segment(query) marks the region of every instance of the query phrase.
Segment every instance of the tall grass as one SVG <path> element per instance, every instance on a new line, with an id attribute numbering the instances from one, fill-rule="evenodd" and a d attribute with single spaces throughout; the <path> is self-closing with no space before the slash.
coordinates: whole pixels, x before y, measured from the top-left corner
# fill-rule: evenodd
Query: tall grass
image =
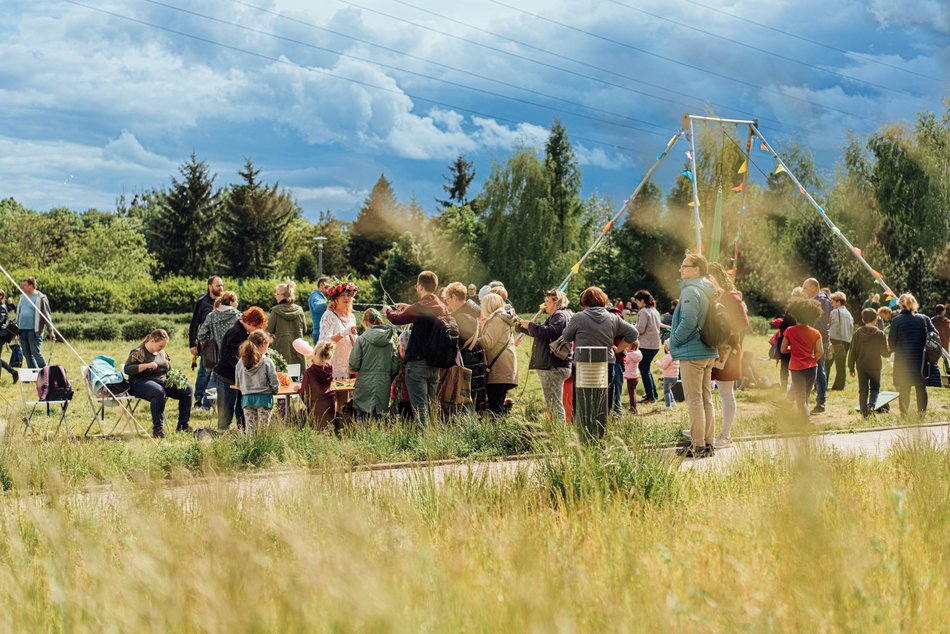
<path id="1" fill-rule="evenodd" d="M 249 488 L 244 484 L 217 480 L 170 494 L 153 487 L 94 496 L 6 497 L 0 507 L 0 606 L 7 630 L 110 631 L 631 631 L 943 631 L 949 606 L 950 458 L 945 450 L 907 444 L 880 461 L 809 450 L 782 457 L 751 456 L 725 473 L 668 472 L 641 450 L 609 442 L 603 449 L 579 448 L 561 463 L 527 465 L 507 478 L 479 469 L 438 478 L 432 471 L 390 481 L 379 475 L 306 477 L 281 488 Z"/>

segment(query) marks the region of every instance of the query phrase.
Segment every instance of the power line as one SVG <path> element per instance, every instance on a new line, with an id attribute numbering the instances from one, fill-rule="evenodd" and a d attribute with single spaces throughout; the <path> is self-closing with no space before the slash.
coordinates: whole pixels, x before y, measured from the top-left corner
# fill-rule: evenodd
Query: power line
<path id="1" fill-rule="evenodd" d="M 231 0 L 236 4 L 253 9 L 280 19 L 367 45 L 402 56 L 483 80 L 550 99 L 602 113 L 619 118 L 652 126 L 666 131 L 667 127 L 656 124 L 652 122 L 570 100 L 467 70 L 429 59 L 328 28 L 303 20 L 284 15 L 279 12 L 262 7 L 240 0 Z M 361 58 L 346 53 L 335 52 L 339 55 L 365 61 Z M 183 10 L 158 2 L 153 3 L 179 10 Z M 398 68 L 401 72 L 414 73 L 402 68 Z M 439 81 L 426 75 L 422 76 Z M 368 60 L 376 65 L 376 61 Z M 149 2 L 153 0 L 143 0 Z"/>
<path id="2" fill-rule="evenodd" d="M 619 46 L 710 75 L 741 84 L 778 95 L 784 98 L 799 101 L 826 110 L 869 121 L 876 121 L 872 118 L 818 103 L 801 97 L 797 97 L 751 82 L 704 68 L 685 62 L 624 42 L 589 31 L 537 14 L 528 12 L 498 0 L 488 0 L 488 1 L 546 22 Z M 409 4 L 401 0 L 393 0 L 402 4 Z"/>
<path id="3" fill-rule="evenodd" d="M 366 6 L 352 0 L 336 0 L 338 2 L 396 21 L 507 56 L 526 61 L 536 65 L 572 75 L 583 79 L 680 106 L 692 110 L 697 104 L 689 104 L 635 89 L 621 84 L 583 74 L 573 70 L 538 60 L 510 51 L 476 41 Z M 591 64 L 515 39 L 505 36 L 400 0 L 394 0 L 398 3 L 502 40 L 508 41 L 539 52 L 636 83 L 652 87 L 720 108 L 751 116 L 756 114 L 730 105 L 704 100 L 689 94 L 638 79 L 633 77 Z M 771 121 L 786 131 L 791 131 L 780 119 L 760 117 L 761 121 Z"/>
<path id="4" fill-rule="evenodd" d="M 876 59 L 861 53 L 850 51 L 816 40 L 762 23 L 692 0 L 682 0 L 686 2 L 755 26 L 815 45 L 847 55 L 853 55 L 861 58 L 868 62 L 887 67 L 933 81 L 943 82 L 944 79 L 924 74 Z"/>
<path id="5" fill-rule="evenodd" d="M 104 9 L 85 4 L 76 0 L 61 0 L 67 3 L 137 24 L 254 57 L 268 61 L 285 65 L 366 87 L 447 108 L 515 125 L 521 125 L 523 122 L 424 97 L 403 91 L 340 75 L 319 68 L 301 65 L 282 57 L 276 57 L 221 42 Z M 629 152 L 637 153 L 637 149 L 612 143 L 572 134 L 574 139 Z"/>
<path id="6" fill-rule="evenodd" d="M 324 52 L 363 62 L 391 70 L 412 75 L 433 81 L 444 83 L 457 88 L 465 89 L 495 97 L 506 99 L 534 107 L 551 110 L 557 113 L 561 112 L 546 105 L 520 98 L 514 97 L 449 80 L 440 78 L 358 56 L 258 29 L 172 5 L 156 0 L 140 0 L 144 2 L 217 23 L 222 24 L 257 34 Z M 568 110 L 563 113 L 597 122 L 655 135 L 665 138 L 666 134 L 655 131 L 616 122 Z M 609 113 L 622 118 L 626 118 L 662 129 L 662 126 L 646 121 Z M 576 104 L 582 107 L 587 107 L 583 104 Z"/>
<path id="7" fill-rule="evenodd" d="M 821 72 L 826 73 L 854 82 L 919 99 L 921 98 L 907 91 L 861 79 L 800 60 L 737 40 L 679 21 L 638 8 L 617 0 L 608 0 L 609 2 L 672 24 L 701 33 L 705 35 L 790 62 Z"/>

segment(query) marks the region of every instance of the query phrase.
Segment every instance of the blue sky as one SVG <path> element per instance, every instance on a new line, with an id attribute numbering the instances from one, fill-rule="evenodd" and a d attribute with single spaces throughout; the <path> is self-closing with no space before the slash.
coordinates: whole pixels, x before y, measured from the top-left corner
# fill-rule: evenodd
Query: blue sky
<path id="1" fill-rule="evenodd" d="M 584 191 L 626 197 L 688 111 L 700 114 L 709 106 L 722 116 L 759 117 L 763 134 L 779 145 L 792 134 L 811 149 L 820 167 L 831 174 L 849 130 L 863 135 L 888 122 L 911 122 L 919 110 L 941 110 L 948 93 L 950 58 L 950 9 L 943 0 L 800 1 L 793 2 L 690 0 L 474 0 L 456 3 L 418 0 L 3 0 L 0 11 L 0 197 L 12 197 L 32 208 L 113 209 L 117 196 L 166 185 L 192 151 L 210 164 L 220 186 L 232 181 L 246 156 L 252 158 L 268 181 L 278 180 L 293 193 L 309 218 L 326 209 L 351 219 L 381 172 L 388 175 L 401 201 L 414 196 L 431 212 L 450 162 L 461 152 L 476 164 L 476 187 L 518 144 L 541 145 L 554 116 L 561 117 L 574 141 L 583 172 Z M 682 158 L 678 153 L 657 173 L 664 190 L 680 168 Z"/>

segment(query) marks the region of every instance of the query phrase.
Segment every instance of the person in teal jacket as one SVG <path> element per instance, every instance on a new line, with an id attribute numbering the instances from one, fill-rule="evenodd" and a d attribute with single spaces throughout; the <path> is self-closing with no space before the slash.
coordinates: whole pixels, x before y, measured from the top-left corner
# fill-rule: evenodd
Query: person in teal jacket
<path id="1" fill-rule="evenodd" d="M 681 292 L 677 306 L 673 314 L 669 343 L 672 358 L 680 362 L 680 372 L 690 423 L 691 445 L 683 448 L 680 453 L 686 457 L 699 458 L 713 455 L 715 419 L 711 394 L 713 364 L 718 357 L 718 351 L 708 346 L 701 340 L 700 333 L 705 321 L 710 304 L 717 296 L 717 289 L 706 277 L 708 270 L 707 260 L 702 255 L 690 253 L 686 255 L 679 269 Z"/>
<path id="2" fill-rule="evenodd" d="M 401 363 L 393 327 L 388 325 L 384 325 L 381 313 L 371 308 L 364 312 L 362 323 L 364 331 L 356 340 L 348 361 L 349 370 L 354 373 L 358 373 L 353 394 L 353 401 L 357 419 L 361 421 L 367 418 L 377 418 L 385 415 L 389 409 L 391 386 L 399 371 Z"/>

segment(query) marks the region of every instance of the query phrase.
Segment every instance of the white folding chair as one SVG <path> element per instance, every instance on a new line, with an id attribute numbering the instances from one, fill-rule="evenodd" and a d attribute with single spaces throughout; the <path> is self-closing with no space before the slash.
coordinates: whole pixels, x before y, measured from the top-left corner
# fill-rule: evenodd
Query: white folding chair
<path id="1" fill-rule="evenodd" d="M 81 373 L 88 400 L 93 413 L 92 417 L 83 435 L 84 437 L 88 436 L 93 425 L 98 423 L 100 433 L 104 432 L 102 424 L 105 420 L 105 412 L 108 407 L 120 407 L 120 414 L 115 424 L 107 435 L 113 435 L 120 424 L 123 424 L 121 432 L 125 432 L 129 425 L 133 420 L 132 414 L 138 405 L 140 400 L 128 393 L 112 396 L 107 391 L 103 397 L 94 390 L 88 366 L 81 366 Z"/>
<path id="2" fill-rule="evenodd" d="M 301 377 L 301 364 L 287 364 L 287 373 L 293 383 L 299 382 Z M 290 408 L 292 400 L 299 400 L 299 394 L 291 394 L 278 397 L 278 399 L 286 399 L 287 414 L 290 415 L 291 411 Z"/>
<path id="3" fill-rule="evenodd" d="M 47 417 L 51 415 L 50 406 L 59 405 L 62 409 L 54 435 L 63 427 L 70 400 L 56 400 L 52 401 L 40 400 L 37 395 L 33 400 L 28 399 L 25 388 L 28 383 L 34 390 L 41 369 L 33 368 L 21 368 L 17 370 L 24 418 L 24 432 L 34 432 L 32 418 L 39 406 L 45 405 Z"/>

